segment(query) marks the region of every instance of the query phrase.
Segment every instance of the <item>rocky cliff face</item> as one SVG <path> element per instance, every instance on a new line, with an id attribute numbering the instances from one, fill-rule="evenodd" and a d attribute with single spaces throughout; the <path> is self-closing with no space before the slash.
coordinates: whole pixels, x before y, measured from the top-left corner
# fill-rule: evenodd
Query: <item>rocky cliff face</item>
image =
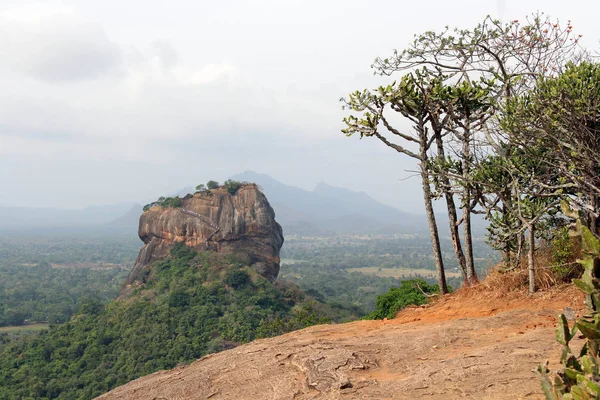
<path id="1" fill-rule="evenodd" d="M 282 227 L 275 221 L 275 214 L 265 196 L 255 184 L 244 184 L 233 196 L 223 188 L 187 196 L 182 199 L 181 208 L 166 208 L 155 206 L 144 212 L 140 218 L 138 235 L 145 244 L 141 249 L 135 265 L 127 280 L 128 285 L 141 279 L 142 273 L 149 268 L 154 261 L 167 257 L 172 247 L 179 242 L 197 251 L 213 251 L 224 254 L 235 254 L 237 258 L 254 268 L 258 273 L 271 280 L 277 277 L 279 270 L 279 253 L 283 243 Z"/>

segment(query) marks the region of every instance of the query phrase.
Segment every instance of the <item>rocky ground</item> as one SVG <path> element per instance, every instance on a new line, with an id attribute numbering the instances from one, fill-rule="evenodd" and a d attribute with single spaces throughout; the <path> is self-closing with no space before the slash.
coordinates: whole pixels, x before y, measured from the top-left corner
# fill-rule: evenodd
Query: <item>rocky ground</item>
<path id="1" fill-rule="evenodd" d="M 563 287 L 529 297 L 521 292 L 499 297 L 485 291 L 469 290 L 460 291 L 429 306 L 404 310 L 392 321 L 359 321 L 345 324 L 316 326 L 274 338 L 260 340 L 226 351 L 204 357 L 193 363 L 170 371 L 161 371 L 129 383 L 100 397 L 105 400 L 132 399 L 355 399 L 453 399 L 457 398 L 484 399 L 543 399 L 539 381 L 534 371 L 538 364 L 550 359 L 550 370 L 557 370 L 560 349 L 554 338 L 554 328 L 557 314 L 569 306 L 574 317 L 583 307 L 583 298 L 573 287 Z"/>

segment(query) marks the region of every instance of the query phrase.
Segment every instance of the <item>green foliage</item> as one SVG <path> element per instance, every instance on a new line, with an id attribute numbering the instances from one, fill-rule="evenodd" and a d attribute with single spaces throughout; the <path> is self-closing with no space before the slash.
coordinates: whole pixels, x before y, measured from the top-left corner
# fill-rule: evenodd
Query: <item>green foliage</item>
<path id="1" fill-rule="evenodd" d="M 365 318 L 372 319 L 394 318 L 398 311 L 410 305 L 421 305 L 427 303 L 428 299 L 427 295 L 439 293 L 437 285 L 430 285 L 421 279 L 410 280 L 402 281 L 400 287 L 391 288 L 389 292 L 377 298 L 376 309 Z"/>
<path id="2" fill-rule="evenodd" d="M 181 363 L 190 362 L 210 352 L 219 351 L 261 337 L 266 337 L 328 321 L 318 309 L 318 305 L 306 301 L 300 292 L 292 287 L 278 287 L 233 259 L 209 252 L 197 254 L 180 244 L 171 250 L 171 258 L 155 263 L 145 282 L 131 297 L 105 305 L 83 301 L 78 313 L 69 322 L 55 326 L 39 335 L 11 341 L 0 348 L 0 399 L 42 398 L 89 399 L 136 378 L 163 369 L 170 369 Z"/>
<path id="3" fill-rule="evenodd" d="M 241 182 L 236 181 L 232 180 L 226 180 L 223 185 L 224 188 L 232 195 L 236 193 L 238 189 L 242 186 L 243 183 Z"/>
<path id="4" fill-rule="evenodd" d="M 188 306 L 190 301 L 190 295 L 184 290 L 178 289 L 180 290 L 173 290 L 169 296 L 168 302 L 169 306 L 175 308 Z"/>
<path id="5" fill-rule="evenodd" d="M 207 185 L 206 185 L 209 190 L 214 190 L 219 188 L 220 186 L 218 182 L 211 180 L 207 182 Z"/>
<path id="6" fill-rule="evenodd" d="M 148 211 L 151 207 L 157 206 L 165 208 L 177 208 L 181 207 L 182 203 L 182 199 L 178 196 L 174 196 L 176 197 L 161 197 L 155 202 L 145 205 L 143 209 L 144 211 Z"/>
<path id="7" fill-rule="evenodd" d="M 206 187 L 204 184 L 200 184 L 196 186 L 195 190 L 198 192 L 203 192 L 208 189 Z"/>
<path id="8" fill-rule="evenodd" d="M 565 226 L 555 232 L 555 235 L 552 241 L 552 251 L 553 263 L 552 270 L 562 276 L 566 276 L 570 273 L 571 269 L 569 265 L 573 256 L 574 248 L 574 244 L 569 232 L 569 228 Z"/>
<path id="9" fill-rule="evenodd" d="M 58 264 L 61 268 L 69 266 L 77 266 L 81 268 L 93 266 L 95 270 L 116 267 L 132 266 L 139 252 L 140 242 L 138 236 L 132 233 L 126 234 L 87 232 L 67 233 L 63 234 L 57 233 L 34 235 L 30 231 L 25 234 L 0 236 L 0 266 L 20 266 L 29 267 L 37 265 L 41 268 L 48 268 L 52 264 Z M 6 281 L 4 277 L 0 281 Z"/>
<path id="10" fill-rule="evenodd" d="M 551 377 L 547 364 L 538 367 L 543 389 L 547 399 L 551 400 L 568 399 L 600 399 L 600 375 L 598 366 L 600 362 L 600 242 L 586 227 L 580 227 L 582 239 L 582 251 L 584 255 L 583 259 L 579 261 L 584 267 L 585 271 L 581 280 L 573 280 L 574 284 L 586 294 L 586 302 L 588 313 L 576 321 L 571 328 L 565 315 L 561 313 L 557 326 L 556 339 L 563 347 L 561 359 L 563 369 Z M 570 342 L 576 335 L 579 331 L 586 341 L 577 357 L 570 348 Z"/>
<path id="11" fill-rule="evenodd" d="M 198 254 L 194 250 L 186 246 L 182 243 L 178 243 L 171 249 L 170 253 L 173 258 L 184 262 L 188 262 L 192 260 Z"/>
<path id="12" fill-rule="evenodd" d="M 250 280 L 250 276 L 246 270 L 233 270 L 226 276 L 225 282 L 229 285 L 234 288 L 239 288 L 247 284 Z"/>
<path id="13" fill-rule="evenodd" d="M 0 326 L 11 325 L 23 325 L 27 319 L 31 322 L 62 323 L 69 320 L 71 316 L 79 311 L 92 307 L 92 303 L 103 304 L 118 294 L 118 286 L 127 273 L 126 269 L 116 266 L 103 269 L 73 268 L 74 267 L 53 268 L 44 262 L 34 266 L 26 266 L 14 265 L 6 266 L 0 265 Z"/>

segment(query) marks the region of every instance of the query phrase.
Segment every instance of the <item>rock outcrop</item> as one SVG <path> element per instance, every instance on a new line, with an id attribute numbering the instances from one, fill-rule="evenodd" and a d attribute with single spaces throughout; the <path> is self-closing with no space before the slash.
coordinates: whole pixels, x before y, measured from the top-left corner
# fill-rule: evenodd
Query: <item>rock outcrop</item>
<path id="1" fill-rule="evenodd" d="M 556 314 L 568 306 L 579 312 L 583 299 L 576 289 L 560 289 L 530 297 L 526 294 L 519 298 L 494 298 L 476 288 L 470 294 L 464 292 L 445 297 L 431 307 L 405 309 L 395 319 L 386 321 L 356 321 L 348 324 L 315 326 L 277 337 L 258 340 L 220 353 L 208 355 L 191 364 L 168 371 L 162 371 L 140 378 L 98 397 L 102 400 L 197 399 L 397 399 L 543 399 L 542 387 L 534 369 L 546 360 L 551 360 L 550 370 L 557 371 L 562 347 L 555 340 Z"/>
<path id="2" fill-rule="evenodd" d="M 261 275 L 271 280 L 277 277 L 279 270 L 279 253 L 283 243 L 282 227 L 275 221 L 275 214 L 265 196 L 255 184 L 244 184 L 233 195 L 223 188 L 189 195 L 181 199 L 180 207 L 168 207 L 153 206 L 140 216 L 138 235 L 145 244 L 141 249 L 134 268 L 127 279 L 127 283 L 131 284 L 142 279 L 144 271 L 148 270 L 153 262 L 167 257 L 171 249 L 179 242 L 197 251 L 213 251 L 224 254 L 235 254 L 236 258 L 252 267 Z"/>

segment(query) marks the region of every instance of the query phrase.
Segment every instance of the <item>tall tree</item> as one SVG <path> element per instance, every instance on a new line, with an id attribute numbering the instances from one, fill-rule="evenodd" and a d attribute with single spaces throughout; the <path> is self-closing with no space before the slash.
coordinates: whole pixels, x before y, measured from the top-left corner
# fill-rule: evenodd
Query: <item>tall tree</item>
<path id="1" fill-rule="evenodd" d="M 585 56 L 578 43 L 579 37 L 573 36 L 571 23 L 561 24 L 542 13 L 536 13 L 522 22 L 515 20 L 506 23 L 488 17 L 473 29 L 446 29 L 440 32 L 429 31 L 416 36 L 412 44 L 402 51 L 395 50 L 391 57 L 376 59 L 372 67 L 377 74 L 388 76 L 420 68 L 424 68 L 444 75 L 448 85 L 459 85 L 464 82 L 471 83 L 482 78 L 489 82 L 494 82 L 489 94 L 495 105 L 486 111 L 501 114 L 507 101 L 532 89 L 539 77 L 556 75 L 562 71 L 565 63 L 569 60 L 581 58 Z M 486 151 L 510 157 L 512 144 L 499 125 L 497 118 L 486 118 L 485 123 L 476 129 L 469 127 L 464 143 L 474 143 L 477 135 L 482 137 L 480 146 Z M 500 208 L 505 220 L 502 225 L 509 226 L 509 209 L 513 208 L 511 201 L 519 194 L 511 192 L 511 184 L 500 188 L 503 193 L 497 193 L 487 202 Z M 476 149 L 465 147 L 463 152 L 470 155 L 463 160 L 471 160 L 469 168 L 464 161 L 462 165 L 463 171 L 477 168 Z M 505 262 L 510 263 L 512 245 L 505 243 Z M 472 187 L 467 186 L 463 193 L 468 196 Z M 463 207 L 463 212 L 469 213 L 469 207 Z M 469 229 L 467 221 L 464 227 L 465 233 Z M 468 217 L 463 215 L 463 221 Z"/>
<path id="2" fill-rule="evenodd" d="M 569 63 L 563 73 L 556 77 L 548 77 L 540 78 L 535 89 L 525 95 L 512 99 L 508 105 L 506 114 L 502 121 L 502 126 L 508 134 L 510 139 L 530 155 L 535 154 L 541 148 L 547 151 L 541 160 L 545 168 L 557 171 L 561 177 L 553 182 L 537 179 L 535 184 L 566 194 L 571 204 L 582 211 L 585 224 L 593 234 L 600 237 L 600 64 L 585 61 L 579 64 Z"/>
<path id="3" fill-rule="evenodd" d="M 429 162 L 429 157 L 428 153 L 435 139 L 430 130 L 431 117 L 428 107 L 428 99 L 437 86 L 437 80 L 425 71 L 421 72 L 417 71 L 403 76 L 399 81 L 387 86 L 380 86 L 377 90 L 371 91 L 367 90 L 352 92 L 348 97 L 342 100 L 344 106 L 354 112 L 343 119 L 347 127 L 342 130 L 348 137 L 358 133 L 362 137 L 375 137 L 387 146 L 396 151 L 417 160 L 422 183 L 423 195 L 430 233 L 439 289 L 443 295 L 448 292 L 437 224 L 432 203 L 433 197 L 428 166 Z M 390 112 L 401 115 L 412 123 L 413 132 L 407 133 L 392 125 L 388 116 Z M 408 147 L 417 147 L 416 152 Z"/>

